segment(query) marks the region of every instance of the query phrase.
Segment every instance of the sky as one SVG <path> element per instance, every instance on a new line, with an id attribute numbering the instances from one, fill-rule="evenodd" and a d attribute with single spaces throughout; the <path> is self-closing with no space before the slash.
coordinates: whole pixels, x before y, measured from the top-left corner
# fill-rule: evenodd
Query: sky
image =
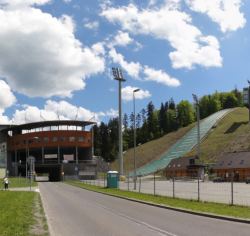
<path id="1" fill-rule="evenodd" d="M 230 91 L 236 87 L 240 90 L 247 86 L 247 79 L 250 79 L 250 28 L 248 24 L 250 20 L 250 1 L 244 0 L 120 0 L 113 1 L 104 0 L 0 0 L 0 124 L 19 124 L 44 120 L 65 119 L 89 120 L 98 122 L 106 121 L 118 115 L 118 83 L 113 79 L 111 67 L 121 68 L 125 80 L 122 84 L 122 111 L 130 114 L 133 110 L 133 90 L 140 89 L 135 95 L 137 113 L 151 101 L 157 109 L 161 103 L 173 98 L 177 103 L 183 100 L 188 100 L 192 103 L 192 92 L 200 97 L 217 91 Z"/>

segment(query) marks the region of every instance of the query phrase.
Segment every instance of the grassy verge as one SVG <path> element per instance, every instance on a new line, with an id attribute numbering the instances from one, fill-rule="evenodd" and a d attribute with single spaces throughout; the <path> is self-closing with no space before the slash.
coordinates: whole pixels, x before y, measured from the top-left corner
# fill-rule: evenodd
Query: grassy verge
<path id="1" fill-rule="evenodd" d="M 26 180 L 26 178 L 10 177 L 9 180 L 10 182 L 9 187 L 12 188 L 25 187 L 29 187 L 30 185 L 30 184 L 29 180 Z M 32 181 L 32 186 L 37 186 L 37 182 Z M 2 188 L 3 186 L 3 179 L 0 179 L 1 182 L 0 183 L 1 185 L 2 183 Z"/>
<path id="2" fill-rule="evenodd" d="M 45 230 L 41 231 L 32 231 L 32 228 L 37 226 L 37 219 L 34 212 L 41 209 L 36 207 L 39 202 L 40 197 L 38 193 L 32 192 L 22 192 L 4 191 L 0 191 L 0 236 L 31 236 L 35 235 L 46 236 L 49 234 Z"/>
<path id="3" fill-rule="evenodd" d="M 185 209 L 194 211 L 207 213 L 225 216 L 240 218 L 250 219 L 250 207 L 236 206 L 232 206 L 224 204 L 215 203 L 207 202 L 200 202 L 189 200 L 179 199 L 175 198 L 175 199 L 169 197 L 163 196 L 155 196 L 151 194 L 146 194 L 127 191 L 115 189 L 109 189 L 97 186 L 90 185 L 84 184 L 78 181 L 67 181 L 65 182 L 74 186 L 103 193 L 111 194 L 116 196 L 132 198 L 138 200 L 159 204 L 162 204 L 168 206 Z"/>

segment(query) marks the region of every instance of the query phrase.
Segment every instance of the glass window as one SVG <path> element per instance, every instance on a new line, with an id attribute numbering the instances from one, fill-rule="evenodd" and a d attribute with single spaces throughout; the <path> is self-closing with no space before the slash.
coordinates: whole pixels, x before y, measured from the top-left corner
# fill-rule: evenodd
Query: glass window
<path id="1" fill-rule="evenodd" d="M 49 142 L 49 138 L 47 137 L 45 137 L 43 138 L 44 142 Z"/>
<path id="2" fill-rule="evenodd" d="M 62 142 L 66 141 L 66 138 L 64 137 L 60 137 L 60 141 Z"/>
<path id="3" fill-rule="evenodd" d="M 85 137 L 81 136 L 79 137 L 78 138 L 79 143 L 80 142 L 84 142 L 84 138 Z"/>
<path id="4" fill-rule="evenodd" d="M 75 137 L 71 136 L 70 138 L 69 136 L 69 141 L 71 142 L 75 142 Z"/>
<path id="5" fill-rule="evenodd" d="M 57 142 L 58 140 L 58 138 L 56 137 L 52 137 L 52 142 Z"/>

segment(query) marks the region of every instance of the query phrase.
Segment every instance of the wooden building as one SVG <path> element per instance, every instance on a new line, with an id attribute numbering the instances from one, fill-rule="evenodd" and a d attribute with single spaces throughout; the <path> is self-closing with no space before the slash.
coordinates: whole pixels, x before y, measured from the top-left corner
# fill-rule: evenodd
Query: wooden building
<path id="1" fill-rule="evenodd" d="M 203 179 L 204 178 L 204 174 L 205 166 L 199 162 L 199 160 L 195 157 L 179 157 L 181 158 L 176 158 L 171 160 L 171 161 L 166 168 L 166 177 L 168 178 L 177 177 L 184 177 L 197 178 L 199 175 L 199 178 Z"/>
<path id="2" fill-rule="evenodd" d="M 223 180 L 227 181 L 231 181 L 232 176 L 233 174 L 234 181 L 245 181 L 247 177 L 250 177 L 250 152 L 237 152 L 233 153 L 225 153 L 218 161 L 213 168 L 213 173 L 215 173 L 217 177 L 221 177 Z"/>

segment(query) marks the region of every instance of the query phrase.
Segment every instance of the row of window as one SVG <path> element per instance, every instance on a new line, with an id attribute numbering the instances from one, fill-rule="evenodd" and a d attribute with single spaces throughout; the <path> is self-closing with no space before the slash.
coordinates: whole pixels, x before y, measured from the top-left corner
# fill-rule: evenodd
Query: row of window
<path id="1" fill-rule="evenodd" d="M 62 137 L 57 137 L 56 136 L 49 138 L 50 137 L 45 137 L 39 138 L 41 137 L 35 137 L 31 139 L 28 140 L 29 145 L 30 144 L 35 143 L 45 142 L 43 143 L 55 142 L 85 142 L 86 138 L 82 136 L 74 137 L 76 136 Z M 26 140 L 21 140 L 23 141 L 17 141 L 16 140 L 15 145 L 21 145 L 19 144 L 27 145 Z M 90 139 L 86 140 L 89 142 L 90 142 Z M 14 144 L 14 143 L 15 142 L 11 143 Z"/>

